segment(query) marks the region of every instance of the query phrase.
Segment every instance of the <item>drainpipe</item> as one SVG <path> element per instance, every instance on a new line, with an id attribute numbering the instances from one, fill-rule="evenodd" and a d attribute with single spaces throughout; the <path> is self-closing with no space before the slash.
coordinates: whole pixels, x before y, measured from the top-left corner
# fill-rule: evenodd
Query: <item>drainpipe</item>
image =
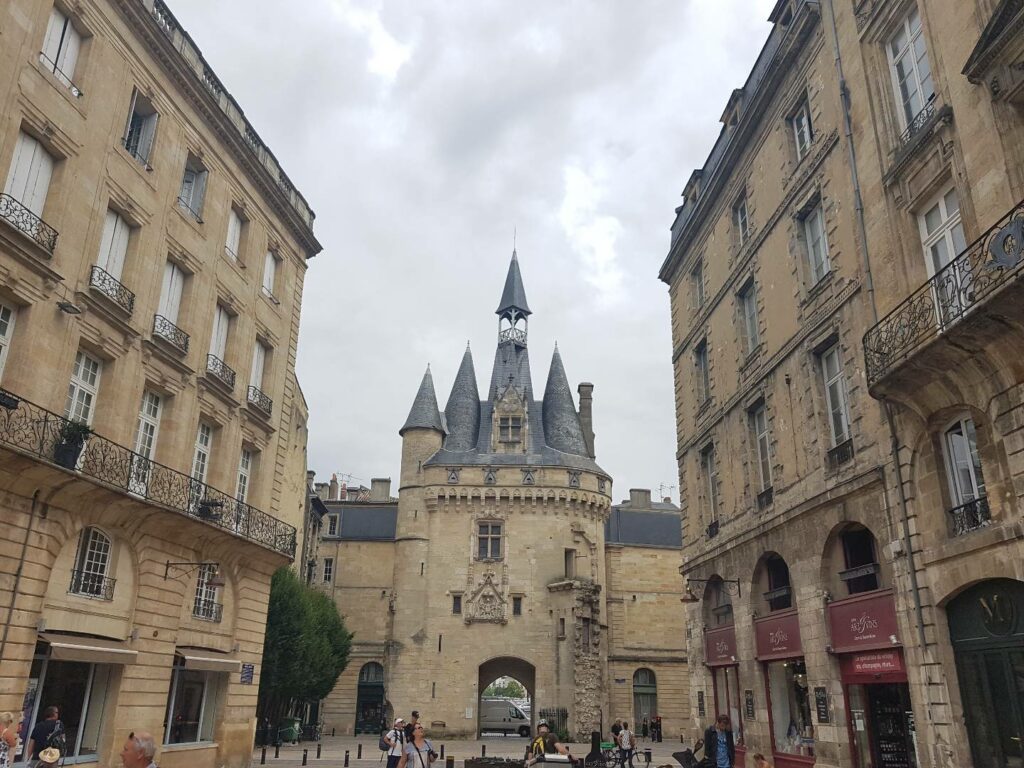
<path id="1" fill-rule="evenodd" d="M 832 0 L 821 0 L 827 9 L 830 25 L 843 112 L 844 132 L 848 154 L 848 162 L 854 194 L 855 210 L 858 232 L 862 246 L 862 265 L 873 325 L 879 321 L 871 268 L 862 195 L 857 166 L 851 119 L 849 93 L 843 71 L 841 51 Z M 896 477 L 896 482 L 901 513 L 902 532 L 907 555 L 907 562 L 911 587 L 915 608 L 915 616 L 919 640 L 923 652 L 926 646 L 923 612 L 909 521 L 909 515 L 899 454 L 899 445 L 891 403 L 880 397 L 890 436 L 890 453 Z"/>
<path id="2" fill-rule="evenodd" d="M 27 551 L 28 542 L 30 537 L 37 507 L 40 490 L 36 489 L 32 496 L 30 508 L 30 515 L 23 540 L 21 550 L 13 584 L 2 635 L 0 639 L 0 660 L 3 660 L 9 633 L 14 608 L 19 590 L 22 573 Z"/>

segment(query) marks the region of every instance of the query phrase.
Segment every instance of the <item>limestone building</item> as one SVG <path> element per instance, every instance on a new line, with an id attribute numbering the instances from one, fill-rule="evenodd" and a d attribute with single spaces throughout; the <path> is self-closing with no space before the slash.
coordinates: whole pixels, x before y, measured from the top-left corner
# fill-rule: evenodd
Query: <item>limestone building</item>
<path id="1" fill-rule="evenodd" d="M 150 730 L 160 743 L 161 766 L 244 766 L 250 757 L 270 576 L 292 560 L 305 497 L 301 482 L 291 482 L 296 444 L 304 441 L 304 407 L 293 373 L 306 260 L 321 250 L 312 232 L 313 213 L 173 15 L 160 0 L 85 0 L 73 3 L 26 0 L 0 6 L 0 177 L 0 523 L 6 531 L 0 553 L 0 710 L 22 711 L 30 727 L 48 705 L 58 705 L 68 734 L 68 762 L 113 765 L 129 730 Z"/>
<path id="2" fill-rule="evenodd" d="M 772 31 L 744 85 L 728 98 L 720 139 L 687 184 L 660 277 L 670 286 L 688 626 L 693 733 L 722 711 L 733 719 L 741 766 L 752 751 L 773 752 L 774 766 L 982 766 L 1023 765 L 1024 691 L 1019 685 L 1024 633 L 1024 575 L 1021 542 L 1020 320 L 1019 289 L 1022 180 L 1020 88 L 1022 10 L 1018 2 L 891 0 L 852 3 L 779 0 L 771 14 Z"/>
<path id="3" fill-rule="evenodd" d="M 443 412 L 438 406 L 432 375 L 427 369 L 404 427 L 400 484 L 397 503 L 382 481 L 373 481 L 368 501 L 327 501 L 327 522 L 320 548 L 320 570 L 355 636 L 352 662 L 325 706 L 326 726 L 340 733 L 380 729 L 381 718 L 418 709 L 435 732 L 464 736 L 478 733 L 479 697 L 488 684 L 507 674 L 524 684 L 532 700 L 532 717 L 547 716 L 574 735 L 584 735 L 615 718 L 660 714 L 667 732 L 679 732 L 686 708 L 682 617 L 678 611 L 678 511 L 670 504 L 651 504 L 649 492 L 613 511 L 610 477 L 595 461 L 591 384 L 580 384 L 578 411 L 558 350 L 554 349 L 542 398 L 533 386 L 527 330 L 530 313 L 517 257 L 513 255 L 498 309 L 498 341 L 488 388 L 480 392 L 471 351 L 467 348 Z"/>

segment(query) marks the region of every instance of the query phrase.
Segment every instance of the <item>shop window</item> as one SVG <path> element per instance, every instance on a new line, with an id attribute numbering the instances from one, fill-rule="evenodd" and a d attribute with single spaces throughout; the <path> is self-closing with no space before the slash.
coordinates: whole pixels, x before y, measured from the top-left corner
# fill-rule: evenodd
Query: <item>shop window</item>
<path id="1" fill-rule="evenodd" d="M 867 529 L 860 526 L 843 531 L 840 535 L 846 569 L 840 573 L 840 577 L 846 584 L 850 595 L 871 591 L 879 589 L 879 568 L 876 557 L 874 535 Z"/>
<path id="2" fill-rule="evenodd" d="M 114 580 L 107 577 L 112 551 L 112 541 L 98 528 L 88 527 L 83 530 L 80 536 L 75 569 L 72 573 L 70 592 L 83 596 L 108 600 L 112 599 Z"/>
<path id="3" fill-rule="evenodd" d="M 809 690 L 805 663 L 800 660 L 772 662 L 765 665 L 771 705 L 770 718 L 775 752 L 814 757 L 814 737 Z"/>
<path id="4" fill-rule="evenodd" d="M 729 716 L 734 732 L 734 739 L 736 744 L 743 744 L 743 721 L 740 715 L 740 692 L 737 666 L 712 667 L 712 677 L 715 713 L 715 717 L 723 714 Z"/>
<path id="5" fill-rule="evenodd" d="M 171 684 L 166 714 L 165 733 L 165 744 L 212 742 L 219 708 L 227 680 L 227 674 L 186 668 L 184 659 L 176 656 L 172 671 Z"/>
<path id="6" fill-rule="evenodd" d="M 112 665 L 52 659 L 50 655 L 50 646 L 45 643 L 38 643 L 29 676 L 29 686 L 26 698 L 26 727 L 30 728 L 43 719 L 45 709 L 51 705 L 59 705 L 59 718 L 64 725 L 66 736 L 66 753 L 61 759 L 67 763 L 93 759 L 98 753 L 98 746 L 108 725 L 103 719 L 110 697 L 115 695 L 115 673 Z"/>
<path id="7" fill-rule="evenodd" d="M 478 524 L 478 559 L 483 560 L 497 560 L 502 558 L 502 523 L 484 522 Z"/>
<path id="8" fill-rule="evenodd" d="M 774 554 L 765 561 L 765 568 L 768 585 L 768 591 L 764 596 L 767 601 L 771 611 L 785 610 L 792 607 L 792 591 L 788 567 L 784 559 Z"/>

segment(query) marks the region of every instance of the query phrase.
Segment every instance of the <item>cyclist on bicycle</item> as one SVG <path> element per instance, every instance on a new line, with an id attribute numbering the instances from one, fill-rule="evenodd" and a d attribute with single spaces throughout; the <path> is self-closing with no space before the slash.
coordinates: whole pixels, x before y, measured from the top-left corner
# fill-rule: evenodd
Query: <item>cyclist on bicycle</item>
<path id="1" fill-rule="evenodd" d="M 568 748 L 560 742 L 555 734 L 551 733 L 550 726 L 544 718 L 537 723 L 537 735 L 530 747 L 531 757 L 527 765 L 532 765 L 537 762 L 543 761 L 545 754 L 561 754 L 569 757 L 570 761 L 574 762 Z"/>

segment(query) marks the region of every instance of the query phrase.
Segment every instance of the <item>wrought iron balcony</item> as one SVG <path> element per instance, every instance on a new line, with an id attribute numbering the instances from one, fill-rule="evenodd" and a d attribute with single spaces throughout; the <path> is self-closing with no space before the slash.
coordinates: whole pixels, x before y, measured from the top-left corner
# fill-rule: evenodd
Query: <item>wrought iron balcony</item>
<path id="1" fill-rule="evenodd" d="M 847 439 L 829 450 L 827 456 L 828 465 L 832 469 L 836 469 L 852 460 L 854 455 L 854 449 L 852 439 Z"/>
<path id="2" fill-rule="evenodd" d="M 202 224 L 203 220 L 199 211 L 194 208 L 192 203 L 183 197 L 179 196 L 177 201 L 180 208 L 198 223 Z"/>
<path id="3" fill-rule="evenodd" d="M 72 95 L 80 99 L 84 93 L 73 83 L 69 76 L 60 69 L 44 52 L 39 52 L 39 61 L 48 72 L 52 72 L 56 79 L 69 89 Z"/>
<path id="4" fill-rule="evenodd" d="M 183 354 L 187 354 L 189 350 L 189 335 L 164 316 L 158 314 L 154 316 L 153 336 L 165 342 L 178 351 Z"/>
<path id="5" fill-rule="evenodd" d="M 248 540 L 290 557 L 295 553 L 295 528 L 190 476 L 150 460 L 119 444 L 93 433 L 79 446 L 82 453 L 69 471 L 137 499 L 141 499 L 220 528 L 240 538 Z M 52 464 L 66 446 L 61 437 L 68 433 L 68 420 L 31 402 L 0 389 L 0 445 Z M 140 475 L 138 468 L 143 464 L 147 470 Z"/>
<path id="6" fill-rule="evenodd" d="M 0 194 L 0 219 L 6 220 L 10 225 L 30 238 L 48 254 L 52 256 L 57 242 L 58 234 L 56 230 L 41 219 L 19 201 L 7 194 Z"/>
<path id="7" fill-rule="evenodd" d="M 1021 201 L 952 261 L 921 286 L 865 334 L 863 340 L 869 389 L 873 387 L 930 342 L 947 332 L 996 292 L 1018 279 L 1024 262 L 1024 201 Z"/>
<path id="8" fill-rule="evenodd" d="M 773 504 L 774 496 L 773 486 L 769 486 L 757 495 L 757 506 L 759 511 L 764 511 Z"/>
<path id="9" fill-rule="evenodd" d="M 95 289 L 101 294 L 112 301 L 129 315 L 133 312 L 135 294 L 124 286 L 123 284 L 102 268 L 94 265 L 90 272 L 90 287 Z"/>
<path id="10" fill-rule="evenodd" d="M 718 534 L 720 525 L 718 520 L 716 519 L 709 524 L 706 529 L 706 535 L 708 539 L 715 538 Z"/>
<path id="11" fill-rule="evenodd" d="M 247 393 L 247 401 L 262 411 L 267 415 L 271 415 L 273 403 L 272 399 L 255 386 L 249 385 Z"/>
<path id="12" fill-rule="evenodd" d="M 108 601 L 112 600 L 115 583 L 115 579 L 104 576 L 106 575 L 80 570 L 73 570 L 69 589 L 69 593 L 86 597 Z"/>
<path id="13" fill-rule="evenodd" d="M 952 519 L 953 532 L 955 536 L 960 536 L 988 525 L 991 519 L 989 504 L 986 496 L 982 496 L 952 509 L 949 513 Z"/>
<path id="14" fill-rule="evenodd" d="M 899 137 L 899 148 L 907 146 L 916 135 L 935 117 L 936 101 L 934 94 L 927 103 L 909 123 L 906 128 Z"/>
<path id="15" fill-rule="evenodd" d="M 121 138 L 121 144 L 130 155 L 147 171 L 153 170 L 148 161 L 148 155 L 144 155 L 141 149 L 140 142 L 141 137 L 138 131 Z"/>
<path id="16" fill-rule="evenodd" d="M 223 608 L 222 604 L 210 599 L 197 598 L 194 602 L 193 613 L 193 617 L 206 621 L 217 623 L 222 622 Z"/>
<path id="17" fill-rule="evenodd" d="M 231 391 L 234 387 L 236 375 L 235 371 L 216 355 L 208 354 L 207 361 L 206 371 L 218 380 Z"/>

